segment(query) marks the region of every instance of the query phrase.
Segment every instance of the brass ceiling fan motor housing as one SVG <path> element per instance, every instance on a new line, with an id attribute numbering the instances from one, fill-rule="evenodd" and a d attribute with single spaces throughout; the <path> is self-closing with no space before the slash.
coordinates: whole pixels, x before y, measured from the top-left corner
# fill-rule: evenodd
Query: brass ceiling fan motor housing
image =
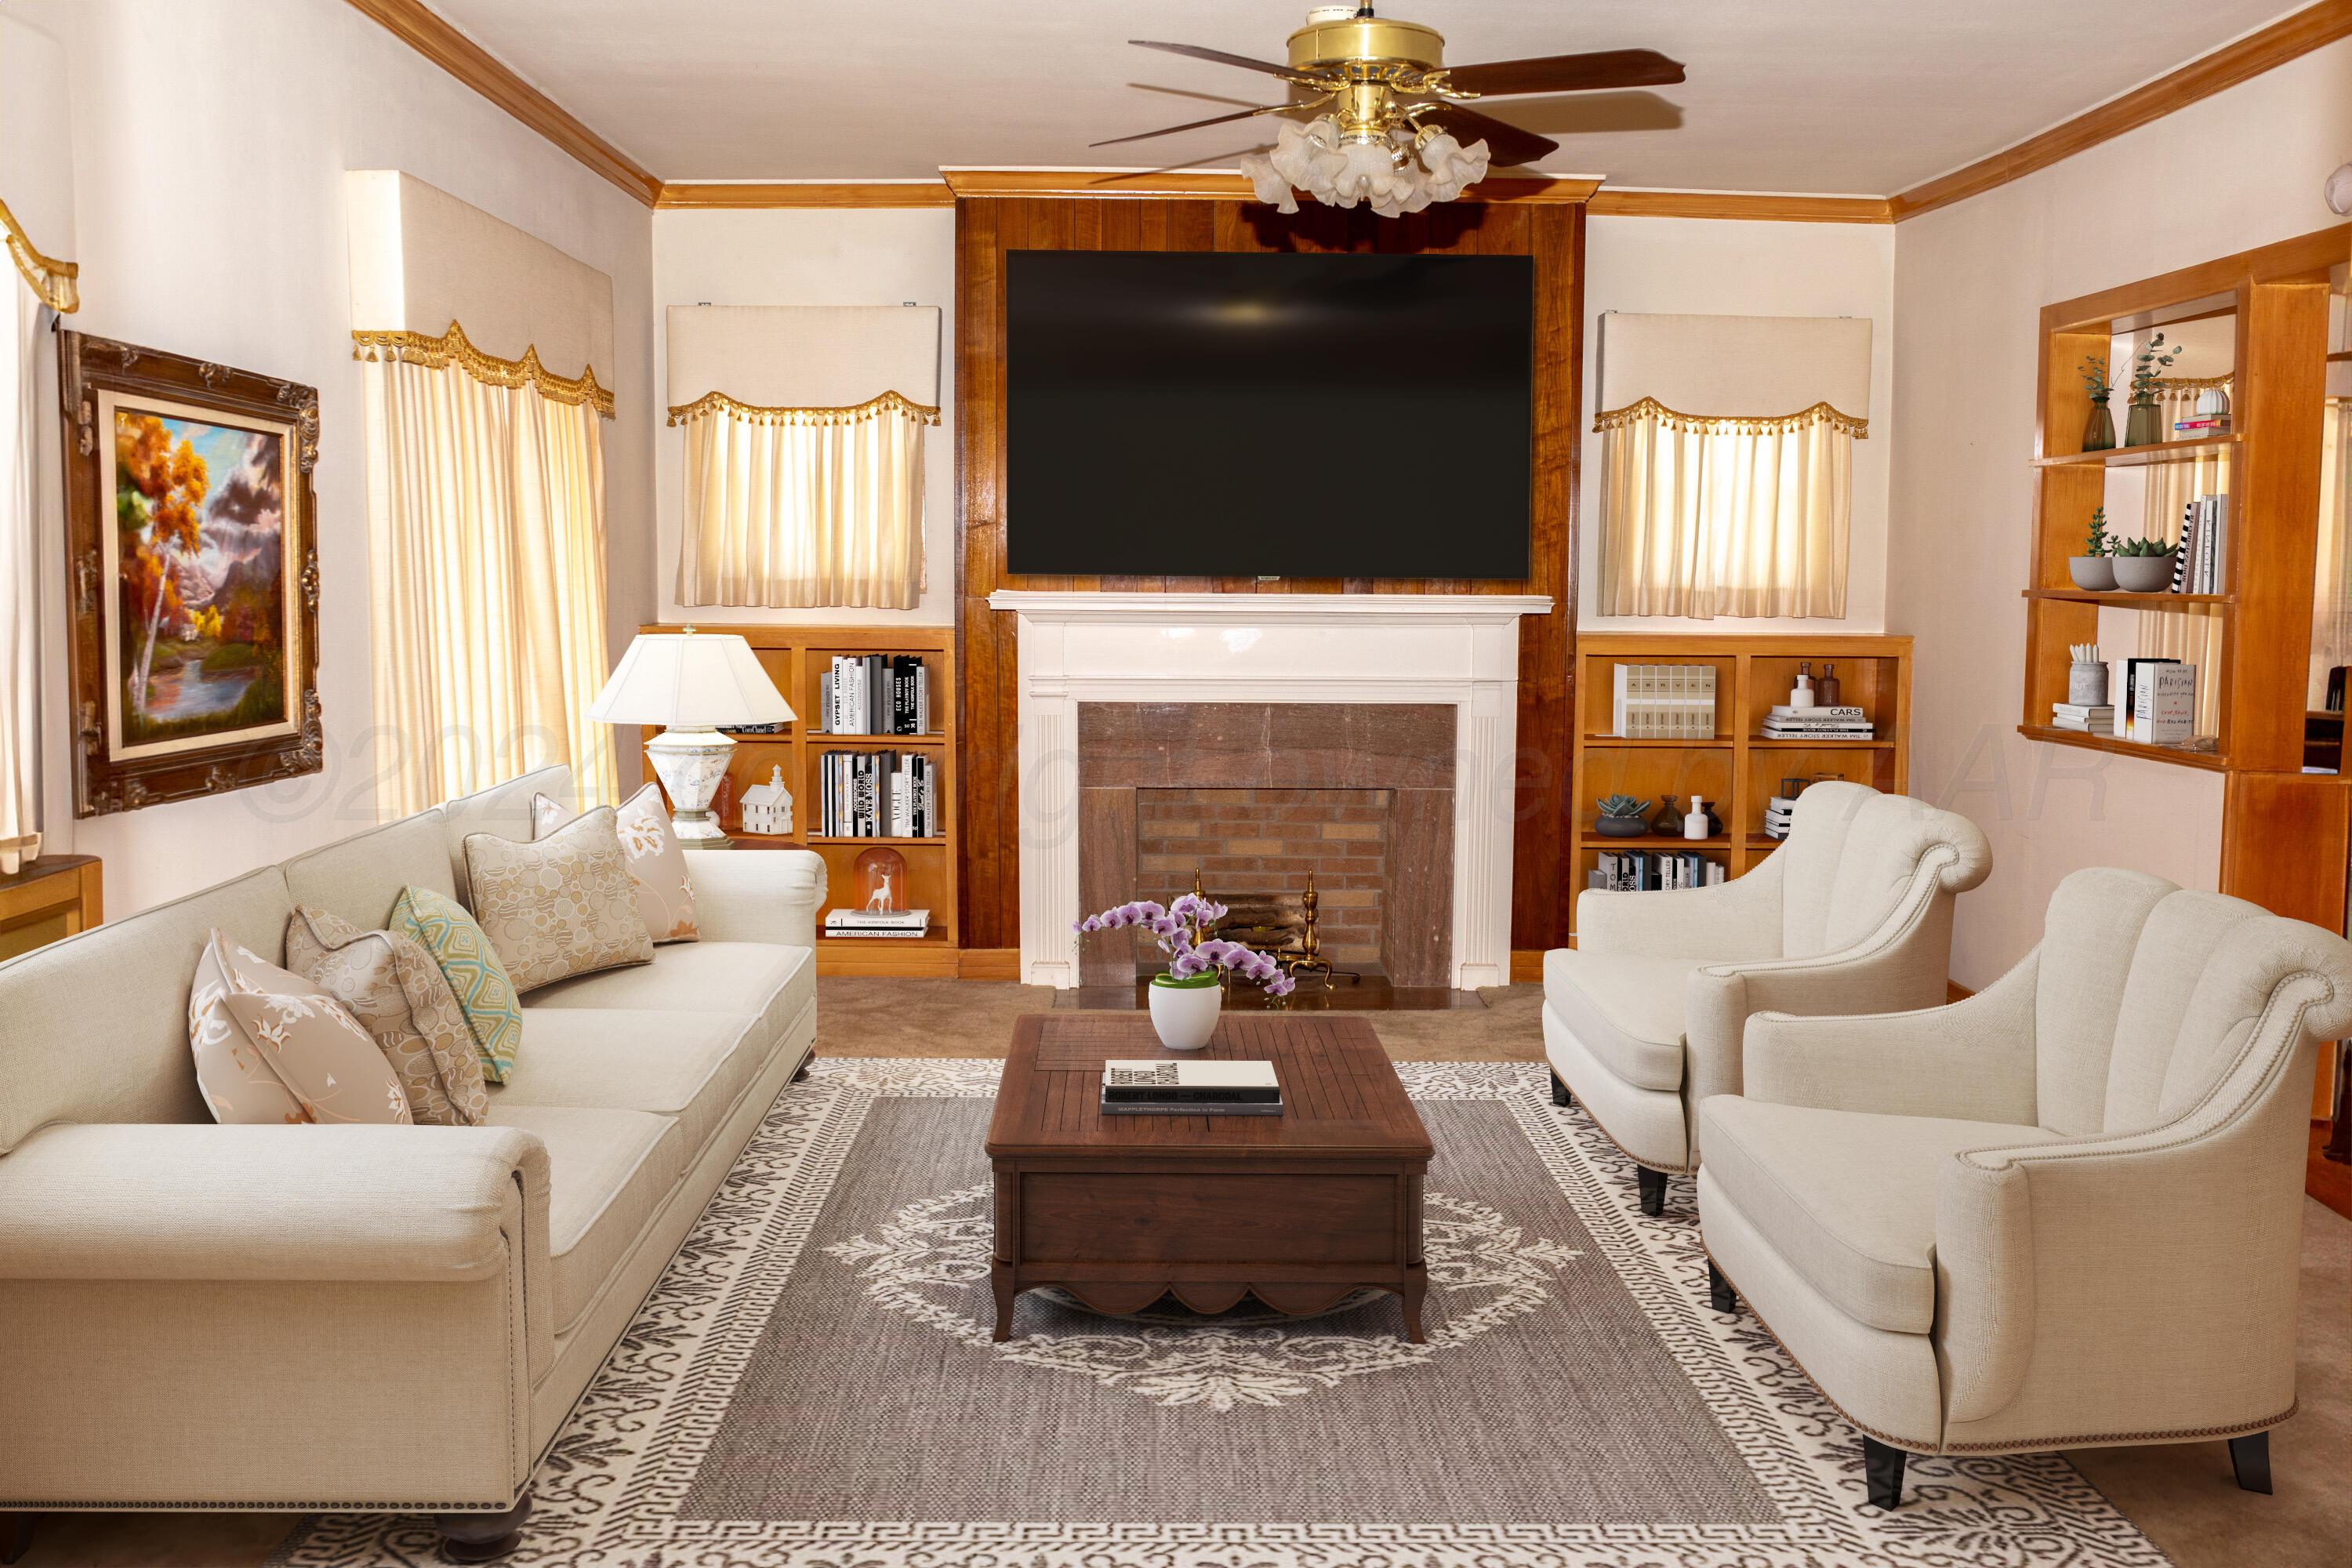
<path id="1" fill-rule="evenodd" d="M 1426 91 L 1425 79 L 1443 68 L 1444 38 L 1436 30 L 1416 23 L 1370 16 L 1335 6 L 1310 15 L 1308 22 L 1287 37 L 1288 63 L 1294 70 L 1340 79 L 1346 85 L 1338 89 L 1339 131 L 1348 141 L 1383 142 L 1398 119 L 1391 99 L 1395 91 Z"/>

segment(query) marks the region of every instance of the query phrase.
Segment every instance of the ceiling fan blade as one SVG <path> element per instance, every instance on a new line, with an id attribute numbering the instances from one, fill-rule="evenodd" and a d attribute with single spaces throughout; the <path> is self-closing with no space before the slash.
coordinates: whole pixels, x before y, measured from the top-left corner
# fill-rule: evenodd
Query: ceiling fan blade
<path id="1" fill-rule="evenodd" d="M 1263 72 L 1292 81 L 1309 85 L 1328 86 L 1325 79 L 1296 70 L 1286 65 L 1267 62 L 1198 46 L 1148 40 L 1129 40 L 1135 46 Z"/>
<path id="2" fill-rule="evenodd" d="M 1443 103 L 1418 110 L 1415 119 L 1438 125 L 1465 145 L 1482 139 L 1486 142 L 1492 164 L 1498 167 L 1530 163 L 1557 149 L 1559 143 L 1457 103 Z"/>
<path id="3" fill-rule="evenodd" d="M 1684 65 L 1651 49 L 1623 49 L 1507 60 L 1449 68 L 1444 82 L 1454 89 L 1490 96 L 1577 91 L 1674 84 L 1685 80 Z"/>
<path id="4" fill-rule="evenodd" d="M 1254 108 L 1162 128 L 1154 131 L 1097 142 L 1089 145 L 1097 148 L 1154 138 L 1198 128 L 1214 125 L 1284 110 L 1298 106 L 1286 103 Z"/>

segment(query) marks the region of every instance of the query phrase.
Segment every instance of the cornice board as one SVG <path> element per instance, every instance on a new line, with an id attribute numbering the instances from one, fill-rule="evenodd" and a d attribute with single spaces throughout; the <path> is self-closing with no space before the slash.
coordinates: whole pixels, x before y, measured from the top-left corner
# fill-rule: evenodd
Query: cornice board
<path id="1" fill-rule="evenodd" d="M 988 607 L 1033 620 L 1066 624 L 1135 624 L 1202 623 L 1329 625 L 1339 621 L 1380 625 L 1408 625 L 1435 622 L 1483 626 L 1508 624 L 1522 616 L 1549 615 L 1555 602 L 1549 595 L 1276 594 L 1066 592 L 999 589 L 987 595 Z"/>
<path id="2" fill-rule="evenodd" d="M 940 174 L 956 199 L 1013 197 L 1084 197 L 1223 200 L 1253 200 L 1252 184 L 1240 174 L 1213 172 L 1064 169 L 1018 169 L 944 167 Z M 1600 178 L 1580 176 L 1535 177 L 1503 176 L 1487 180 L 1467 189 L 1460 200 L 1519 203 L 1574 203 L 1587 201 L 1601 185 Z"/>
<path id="3" fill-rule="evenodd" d="M 1886 224 L 1895 221 L 1890 200 L 1885 197 L 1814 195 L 1792 194 L 1721 193 L 1602 188 L 1589 199 L 1588 209 L 1593 216 L 1632 216 L 1725 220 Z"/>
<path id="4" fill-rule="evenodd" d="M 781 209 L 793 208 L 930 208 L 953 206 L 955 195 L 942 180 L 850 182 L 677 182 L 662 184 L 653 205 L 658 210 Z"/>
<path id="5" fill-rule="evenodd" d="M 1997 188 L 2268 71 L 2352 34 L 2352 0 L 2324 0 L 2158 79 L 2001 152 L 1898 194 L 1892 200 L 1895 219 L 1898 222 Z"/>
<path id="6" fill-rule="evenodd" d="M 592 170 L 648 206 L 654 205 L 661 182 L 418 0 L 348 0 L 349 4 Z"/>

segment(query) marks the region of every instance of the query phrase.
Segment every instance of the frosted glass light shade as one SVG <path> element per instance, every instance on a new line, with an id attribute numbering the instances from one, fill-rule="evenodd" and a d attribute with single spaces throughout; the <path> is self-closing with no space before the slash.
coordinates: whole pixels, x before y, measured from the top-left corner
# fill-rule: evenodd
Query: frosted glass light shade
<path id="1" fill-rule="evenodd" d="M 600 722 L 662 726 L 677 729 L 792 722 L 796 717 L 745 640 L 738 635 L 688 632 L 671 634 L 641 634 L 635 638 L 589 711 Z"/>

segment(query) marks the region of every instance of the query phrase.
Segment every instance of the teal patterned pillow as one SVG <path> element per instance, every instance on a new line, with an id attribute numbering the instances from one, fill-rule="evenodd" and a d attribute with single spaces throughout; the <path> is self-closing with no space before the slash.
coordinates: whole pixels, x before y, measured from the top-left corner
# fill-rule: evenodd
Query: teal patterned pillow
<path id="1" fill-rule="evenodd" d="M 443 895 L 414 886 L 404 889 L 389 917 L 387 929 L 412 936 L 432 954 L 448 982 L 478 1047 L 486 1079 L 502 1084 L 512 1071 L 523 1029 L 519 1003 L 509 974 L 484 931 L 462 905 Z"/>

